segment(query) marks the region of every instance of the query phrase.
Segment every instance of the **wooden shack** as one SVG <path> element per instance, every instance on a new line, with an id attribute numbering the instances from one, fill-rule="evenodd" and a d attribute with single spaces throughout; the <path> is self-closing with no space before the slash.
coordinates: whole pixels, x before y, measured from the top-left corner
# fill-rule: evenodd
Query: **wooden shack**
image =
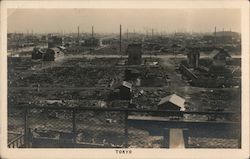
<path id="1" fill-rule="evenodd" d="M 185 111 L 185 99 L 175 94 L 173 94 L 168 96 L 167 96 L 161 99 L 161 100 L 158 104 L 158 109 L 161 110 L 176 110 Z"/>

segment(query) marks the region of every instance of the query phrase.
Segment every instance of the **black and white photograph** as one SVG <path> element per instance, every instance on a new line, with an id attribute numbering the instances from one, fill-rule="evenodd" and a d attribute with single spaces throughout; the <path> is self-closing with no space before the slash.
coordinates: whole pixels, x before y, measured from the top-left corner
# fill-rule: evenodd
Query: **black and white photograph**
<path id="1" fill-rule="evenodd" d="M 35 8 L 27 7 L 13 8 L 6 8 L 7 13 L 6 26 L 6 66 L 7 70 L 6 75 L 7 94 L 6 105 L 7 149 L 14 150 L 28 150 L 44 148 L 67 148 L 81 150 L 88 148 L 95 150 L 108 148 L 116 154 L 128 155 L 137 149 L 148 148 L 155 150 L 207 150 L 212 149 L 228 151 L 242 149 L 243 133 L 242 115 L 243 111 L 243 76 L 248 76 L 243 74 L 243 58 L 246 53 L 243 49 L 244 34 L 242 18 L 243 11 L 241 7 L 181 8 L 177 7 L 165 8 L 135 8 L 131 7 L 115 8 L 80 7 L 76 8 Z"/>

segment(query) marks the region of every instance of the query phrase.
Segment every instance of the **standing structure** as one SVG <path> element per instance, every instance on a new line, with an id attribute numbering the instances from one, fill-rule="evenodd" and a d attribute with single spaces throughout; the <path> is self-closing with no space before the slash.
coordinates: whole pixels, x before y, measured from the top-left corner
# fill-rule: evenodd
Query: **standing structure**
<path id="1" fill-rule="evenodd" d="M 78 29 L 77 42 L 78 46 L 80 42 L 79 30 L 79 26 L 78 25 Z"/>
<path id="2" fill-rule="evenodd" d="M 140 65 L 142 62 L 142 46 L 141 44 L 133 43 L 134 44 L 129 44 L 127 49 L 128 59 L 128 64 L 131 65 Z"/>
<path id="3" fill-rule="evenodd" d="M 199 62 L 200 54 L 198 49 L 196 48 L 194 49 L 192 49 L 192 50 L 188 52 L 187 56 L 188 60 L 188 64 L 190 68 L 197 68 L 199 66 Z"/>
<path id="4" fill-rule="evenodd" d="M 216 42 L 217 44 L 216 37 L 216 27 L 215 25 L 214 36 L 214 49 L 216 46 Z"/>
<path id="5" fill-rule="evenodd" d="M 94 26 L 92 26 L 92 38 L 94 38 Z"/>
<path id="6" fill-rule="evenodd" d="M 120 41 L 119 46 L 120 52 L 121 54 L 121 50 L 122 40 L 122 27 L 120 23 Z"/>
<path id="7" fill-rule="evenodd" d="M 213 65 L 218 65 L 216 66 L 221 65 L 225 65 L 227 61 L 229 61 L 231 58 L 231 56 L 226 50 L 219 48 L 214 50 L 209 54 L 210 61 L 211 59 L 213 63 Z"/>
<path id="8" fill-rule="evenodd" d="M 161 99 L 161 100 L 158 104 L 158 109 L 161 110 L 176 110 L 185 111 L 185 99 L 175 94 L 173 94 L 168 96 L 167 96 Z"/>

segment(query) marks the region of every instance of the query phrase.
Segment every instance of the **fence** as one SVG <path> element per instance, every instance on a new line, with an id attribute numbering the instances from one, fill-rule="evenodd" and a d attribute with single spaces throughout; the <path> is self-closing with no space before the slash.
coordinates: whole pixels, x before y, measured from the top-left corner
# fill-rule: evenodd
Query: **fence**
<path id="1" fill-rule="evenodd" d="M 8 109 L 8 127 L 9 131 L 15 131 L 23 134 L 21 145 L 13 146 L 13 141 L 9 142 L 9 147 L 84 147 L 107 148 L 146 147 L 150 148 L 155 147 L 167 147 L 168 144 L 165 130 L 168 129 L 175 128 L 188 129 L 191 135 L 200 131 L 195 129 L 198 125 L 204 132 L 205 135 L 212 129 L 221 130 L 225 138 L 225 132 L 232 132 L 228 129 L 240 130 L 240 126 L 239 122 L 229 122 L 233 115 L 240 115 L 234 112 L 192 112 L 149 110 L 124 109 L 112 108 L 82 107 L 63 107 L 49 106 L 45 107 L 31 106 L 20 106 L 18 107 L 13 107 Z M 208 116 L 222 117 L 226 119 L 226 121 L 209 121 L 197 122 L 183 121 L 183 116 L 186 114 L 197 116 Z M 229 134 L 229 136 L 235 136 L 235 134 Z M 217 135 L 220 133 L 214 131 Z"/>

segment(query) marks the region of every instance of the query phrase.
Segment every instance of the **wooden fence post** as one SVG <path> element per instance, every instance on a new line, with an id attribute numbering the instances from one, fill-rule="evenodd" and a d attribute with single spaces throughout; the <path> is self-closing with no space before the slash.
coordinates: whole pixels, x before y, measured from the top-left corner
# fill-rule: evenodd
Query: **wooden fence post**
<path id="1" fill-rule="evenodd" d="M 28 108 L 26 107 L 25 107 L 24 112 L 24 144 L 26 148 L 28 148 L 29 140 L 29 133 L 28 135 L 29 131 L 28 128 L 29 130 L 28 112 Z"/>
<path id="2" fill-rule="evenodd" d="M 163 147 L 165 148 L 169 148 L 169 129 L 168 128 L 164 128 L 163 131 Z"/>
<path id="3" fill-rule="evenodd" d="M 76 110 L 77 109 L 73 108 L 72 113 L 72 125 L 73 139 L 73 144 L 76 144 L 76 134 L 77 136 L 76 132 L 76 128 L 77 130 L 76 125 Z"/>
<path id="4" fill-rule="evenodd" d="M 128 112 L 126 109 L 124 113 L 125 113 L 125 118 L 124 116 L 125 123 L 123 124 L 125 124 L 124 128 L 125 126 L 124 133 L 125 143 L 125 147 L 128 148 Z"/>

